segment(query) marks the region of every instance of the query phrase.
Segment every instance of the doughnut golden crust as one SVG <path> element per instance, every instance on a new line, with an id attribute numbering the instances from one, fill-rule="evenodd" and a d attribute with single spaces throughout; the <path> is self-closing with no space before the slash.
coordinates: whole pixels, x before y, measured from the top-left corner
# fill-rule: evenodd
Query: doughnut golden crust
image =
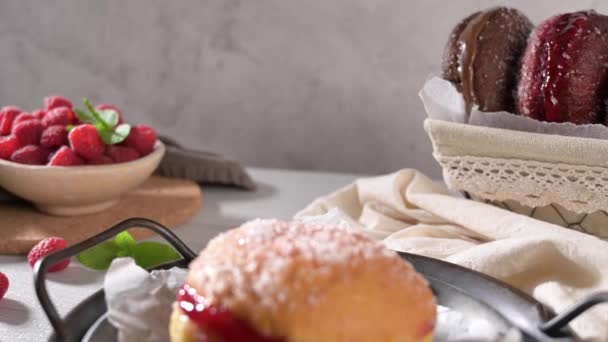
<path id="1" fill-rule="evenodd" d="M 210 304 L 227 309 L 264 336 L 280 338 L 287 342 L 350 341 L 431 341 L 436 314 L 436 303 L 426 281 L 408 263 L 376 241 L 335 227 L 270 220 L 254 220 L 214 238 L 191 265 L 186 283 Z M 205 334 L 205 328 L 190 320 L 176 304 L 172 317 L 170 330 L 172 341 L 201 341 Z M 210 334 L 206 341 L 221 341 Z"/>

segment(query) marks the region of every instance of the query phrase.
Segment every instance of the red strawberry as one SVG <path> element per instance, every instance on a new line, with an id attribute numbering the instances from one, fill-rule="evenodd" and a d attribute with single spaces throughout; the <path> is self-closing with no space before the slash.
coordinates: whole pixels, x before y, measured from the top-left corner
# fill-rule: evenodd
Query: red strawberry
<path id="1" fill-rule="evenodd" d="M 4 273 L 0 272 L 0 300 L 4 297 L 9 287 L 10 283 L 8 278 Z"/>
<path id="2" fill-rule="evenodd" d="M 36 245 L 32 248 L 27 257 L 29 264 L 33 267 L 39 259 L 52 253 L 67 248 L 67 242 L 63 238 L 57 237 L 50 237 L 41 241 Z M 71 259 L 67 259 L 57 263 L 53 265 L 49 268 L 49 272 L 53 272 L 60 271 L 64 269 L 69 265 Z"/>
<path id="3" fill-rule="evenodd" d="M 23 113 L 18 114 L 16 118 L 14 119 L 12 127 L 14 129 L 16 125 L 17 125 L 21 122 L 23 122 L 31 120 L 36 119 L 32 114 L 25 112 L 21 112 Z"/>
<path id="4" fill-rule="evenodd" d="M 12 136 L 0 137 L 0 159 L 3 159 L 8 160 L 13 153 L 19 148 L 19 143 L 16 137 L 11 135 Z"/>
<path id="5" fill-rule="evenodd" d="M 49 154 L 48 150 L 39 146 L 32 145 L 28 145 L 18 149 L 11 155 L 10 160 L 14 162 L 22 164 L 35 165 L 45 165 Z"/>
<path id="6" fill-rule="evenodd" d="M 0 109 L 0 135 L 10 135 L 13 123 L 18 114 L 22 112 L 18 107 L 12 106 L 7 106 Z"/>
<path id="7" fill-rule="evenodd" d="M 71 123 L 72 119 L 74 115 L 71 109 L 66 107 L 59 107 L 48 111 L 42 120 L 43 127 L 48 127 L 54 125 L 61 125 L 65 126 Z"/>
<path id="8" fill-rule="evenodd" d="M 145 125 L 136 125 L 131 128 L 129 136 L 125 139 L 124 144 L 129 147 L 135 148 L 141 155 L 146 155 L 150 153 L 154 150 L 154 146 L 157 138 L 157 135 L 155 130 L 149 126 Z"/>
<path id="9" fill-rule="evenodd" d="M 43 109 L 39 109 L 32 111 L 32 113 L 31 114 L 38 119 L 42 120 L 42 118 L 46 115 L 46 111 Z"/>
<path id="10" fill-rule="evenodd" d="M 90 160 L 86 163 L 89 165 L 100 165 L 113 164 L 114 162 L 109 156 L 103 155 L 98 158 L 93 160 Z"/>
<path id="11" fill-rule="evenodd" d="M 121 146 L 111 145 L 107 146 L 106 154 L 116 163 L 127 162 L 138 159 L 140 156 L 139 152 L 135 148 Z"/>
<path id="12" fill-rule="evenodd" d="M 122 124 L 123 122 L 123 115 L 121 111 L 116 106 L 109 104 L 100 104 L 95 107 L 98 110 L 103 110 L 110 109 L 115 111 L 118 113 L 119 121 L 118 119 L 118 124 Z"/>
<path id="13" fill-rule="evenodd" d="M 71 102 L 67 99 L 61 96 L 49 96 L 44 98 L 45 107 L 47 111 L 56 108 L 60 107 L 64 107 L 73 108 L 73 106 Z"/>
<path id="14" fill-rule="evenodd" d="M 40 140 L 40 145 L 44 147 L 50 148 L 55 147 L 59 147 L 63 145 L 67 145 L 68 141 L 67 137 L 68 133 L 65 126 L 61 125 L 53 125 L 45 129 L 42 134 Z"/>
<path id="15" fill-rule="evenodd" d="M 40 142 L 40 137 L 44 128 L 40 120 L 36 119 L 33 119 L 18 123 L 13 129 L 12 132 L 18 140 L 21 146 L 30 145 L 38 145 Z"/>
<path id="16" fill-rule="evenodd" d="M 83 165 L 84 161 L 75 153 L 67 146 L 63 146 L 53 154 L 49 161 L 47 165 L 52 166 L 76 166 Z"/>
<path id="17" fill-rule="evenodd" d="M 93 160 L 98 158 L 104 153 L 105 146 L 98 133 L 95 127 L 89 124 L 83 124 L 85 125 L 80 125 L 72 129 L 68 135 L 69 142 L 74 152 L 80 156 L 88 160 Z"/>

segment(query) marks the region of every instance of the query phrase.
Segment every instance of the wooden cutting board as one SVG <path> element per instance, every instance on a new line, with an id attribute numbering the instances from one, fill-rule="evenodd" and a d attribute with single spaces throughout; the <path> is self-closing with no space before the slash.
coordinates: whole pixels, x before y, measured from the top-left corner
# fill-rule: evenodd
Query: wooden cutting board
<path id="1" fill-rule="evenodd" d="M 117 205 L 103 212 L 81 216 L 63 217 L 50 216 L 37 211 L 31 204 L 23 202 L 16 202 L 0 203 L 0 254 L 27 254 L 36 243 L 45 238 L 52 236 L 59 236 L 65 238 L 69 244 L 75 243 L 98 233 L 118 222 L 131 217 L 143 217 L 157 221 L 170 228 L 186 222 L 198 212 L 202 204 L 202 195 L 199 185 L 191 181 L 182 179 L 153 176 L 138 188 L 125 195 Z M 129 230 L 135 238 L 142 238 L 154 234 L 148 230 L 140 229 Z"/>

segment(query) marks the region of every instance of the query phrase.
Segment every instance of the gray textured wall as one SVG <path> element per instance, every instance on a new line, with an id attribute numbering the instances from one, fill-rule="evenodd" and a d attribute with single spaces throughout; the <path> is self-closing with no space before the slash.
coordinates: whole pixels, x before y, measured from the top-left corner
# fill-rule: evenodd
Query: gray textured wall
<path id="1" fill-rule="evenodd" d="M 218 151 L 240 159 L 249 165 L 378 173 L 405 167 L 415 167 L 435 176 L 440 175 L 421 125 L 424 115 L 417 93 L 426 76 L 438 70 L 442 50 L 448 34 L 457 21 L 474 10 L 502 2 L 497 1 L 385 0 L 200 0 L 180 1 L 152 0 L 79 0 L 11 1 L 0 1 L 0 104 L 14 103 L 27 108 L 38 107 L 43 96 L 50 93 L 64 94 L 72 98 L 89 97 L 95 101 L 103 100 L 123 107 L 130 121 L 147 122 L 193 147 Z M 556 12 L 594 7 L 608 13 L 608 1 L 541 0 L 506 2 L 525 11 L 535 22 Z"/>

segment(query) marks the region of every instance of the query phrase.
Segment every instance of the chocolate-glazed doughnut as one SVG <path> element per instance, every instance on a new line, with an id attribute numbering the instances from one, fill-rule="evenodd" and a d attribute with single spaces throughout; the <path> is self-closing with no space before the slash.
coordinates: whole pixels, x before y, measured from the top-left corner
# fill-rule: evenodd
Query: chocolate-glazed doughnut
<path id="1" fill-rule="evenodd" d="M 534 26 L 527 17 L 516 9 L 501 7 L 497 7 L 469 15 L 453 29 L 445 49 L 442 64 L 443 78 L 454 83 L 463 96 L 466 105 L 467 113 L 476 104 L 481 111 L 514 111 L 514 94 L 521 57 L 525 49 L 528 37 Z"/>

